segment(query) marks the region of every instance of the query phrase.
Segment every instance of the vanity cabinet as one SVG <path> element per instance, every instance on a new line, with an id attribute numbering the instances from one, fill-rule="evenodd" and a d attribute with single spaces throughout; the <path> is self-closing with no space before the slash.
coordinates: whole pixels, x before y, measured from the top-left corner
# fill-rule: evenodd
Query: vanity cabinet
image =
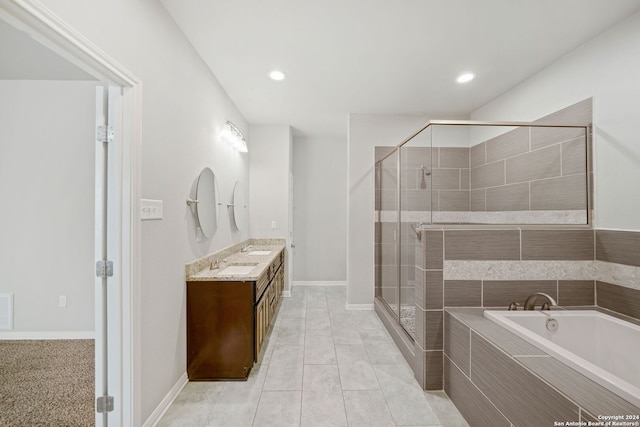
<path id="1" fill-rule="evenodd" d="M 258 361 L 259 354 L 274 318 L 276 309 L 284 287 L 284 251 L 280 251 L 270 264 L 262 271 L 257 280 L 238 279 L 221 281 L 187 281 L 187 373 L 190 380 L 227 380 L 231 379 L 246 380 L 254 363 Z"/>

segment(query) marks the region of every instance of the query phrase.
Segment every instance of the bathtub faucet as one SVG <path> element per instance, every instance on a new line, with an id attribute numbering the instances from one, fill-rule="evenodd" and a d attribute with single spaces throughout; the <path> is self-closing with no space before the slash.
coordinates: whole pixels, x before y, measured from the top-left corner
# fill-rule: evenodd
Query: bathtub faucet
<path id="1" fill-rule="evenodd" d="M 555 301 L 550 295 L 541 292 L 537 292 L 528 296 L 524 304 L 524 310 L 534 310 L 536 301 L 539 297 L 543 297 L 547 300 L 542 305 L 542 310 L 549 310 L 551 305 L 555 307 L 559 305 Z"/>

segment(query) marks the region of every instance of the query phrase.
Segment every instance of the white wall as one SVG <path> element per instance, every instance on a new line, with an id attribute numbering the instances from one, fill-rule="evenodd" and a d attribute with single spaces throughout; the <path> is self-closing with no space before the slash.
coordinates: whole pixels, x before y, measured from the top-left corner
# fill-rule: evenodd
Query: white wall
<path id="1" fill-rule="evenodd" d="M 595 191 L 595 225 L 599 228 L 609 228 L 631 230 L 640 230 L 640 188 L 637 184 L 640 180 L 640 142 L 637 120 L 640 115 L 640 103 L 637 98 L 640 92 L 640 14 L 639 12 L 579 48 L 570 54 L 473 113 L 470 117 L 475 120 L 533 120 L 589 97 L 594 97 Z M 480 140 L 484 136 L 475 136 Z"/>
<path id="2" fill-rule="evenodd" d="M 250 129 L 249 162 L 251 171 L 249 185 L 249 197 L 251 208 L 251 213 L 249 221 L 251 238 L 285 238 L 289 244 L 289 233 L 290 218 L 289 175 L 292 169 L 292 138 L 291 127 L 284 125 L 252 125 Z M 287 243 L 286 255 L 289 269 L 291 268 L 291 258 L 290 247 Z M 285 280 L 285 290 L 290 290 L 289 273 Z M 276 228 L 271 228 L 274 220 Z"/>
<path id="3" fill-rule="evenodd" d="M 304 282 L 346 281 L 346 258 L 347 236 L 346 230 L 347 214 L 347 146 L 343 140 L 327 138 L 295 137 L 293 144 L 294 206 L 295 249 L 294 280 Z"/>
<path id="4" fill-rule="evenodd" d="M 234 122 L 244 134 L 249 134 L 248 125 L 216 79 L 193 49 L 159 1 L 97 0 L 91 2 L 91 7 L 79 7 L 77 3 L 66 0 L 42 0 L 44 4 L 63 20 L 142 80 L 142 197 L 164 200 L 164 220 L 142 222 L 142 252 L 140 293 L 141 297 L 141 366 L 136 367 L 141 373 L 141 422 L 144 422 L 186 371 L 186 314 L 184 264 L 191 260 L 248 238 L 248 230 L 238 233 L 230 226 L 227 209 L 222 209 L 218 232 L 212 239 L 198 241 L 192 213 L 186 202 L 201 169 L 209 165 L 219 179 L 222 201 L 230 200 L 234 181 L 249 182 L 248 155 L 235 152 L 218 140 L 218 134 L 226 120 Z"/>
<path id="5" fill-rule="evenodd" d="M 29 81 L 0 81 L 0 197 L 2 202 L 0 213 L 0 293 L 14 293 L 14 336 L 29 332 L 54 337 L 62 332 L 94 331 L 94 290 L 95 282 L 94 253 L 94 230 L 95 82 Z M 67 306 L 63 309 L 58 306 L 58 296 L 67 296 Z"/>

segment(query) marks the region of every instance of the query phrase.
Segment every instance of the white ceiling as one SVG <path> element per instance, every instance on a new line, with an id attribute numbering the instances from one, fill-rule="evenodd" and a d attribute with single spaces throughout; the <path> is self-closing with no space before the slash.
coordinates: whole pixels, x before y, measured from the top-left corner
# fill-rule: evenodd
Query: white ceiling
<path id="1" fill-rule="evenodd" d="M 0 18 L 0 80 L 96 80 L 95 78 L 30 37 L 27 33 L 20 31 Z"/>
<path id="2" fill-rule="evenodd" d="M 585 42 L 640 9 L 640 2 L 633 0 L 326 0 L 319 1 L 286 0 L 161 0 L 248 121 L 253 124 L 291 124 L 297 134 L 346 137 L 347 113 L 426 114 L 433 118 L 458 118 L 463 117 L 555 61 Z M 465 85 L 457 85 L 454 80 L 463 70 L 477 73 L 477 79 Z M 266 74 L 275 67 L 289 74 L 284 82 L 271 82 Z"/>

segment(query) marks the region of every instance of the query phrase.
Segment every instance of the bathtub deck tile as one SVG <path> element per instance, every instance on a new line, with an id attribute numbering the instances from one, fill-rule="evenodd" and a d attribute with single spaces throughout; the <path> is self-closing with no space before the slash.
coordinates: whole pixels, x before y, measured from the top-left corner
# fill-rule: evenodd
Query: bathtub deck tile
<path id="1" fill-rule="evenodd" d="M 545 355 L 546 353 L 522 339 L 507 331 L 502 327 L 490 320 L 484 317 L 484 308 L 447 308 L 446 311 L 457 319 L 488 339 L 509 355 Z"/>
<path id="2" fill-rule="evenodd" d="M 470 379 L 512 424 L 525 426 L 553 426 L 555 421 L 563 420 L 577 421 L 579 417 L 577 405 L 567 399 L 561 394 L 532 373 L 523 368 L 517 361 L 505 354 L 485 339 L 472 332 L 471 345 L 471 372 Z"/>
<path id="3" fill-rule="evenodd" d="M 599 415 L 614 414 L 640 414 L 640 409 L 590 379 L 553 358 L 529 357 L 515 357 L 519 362 L 550 384 L 571 400 L 590 413 Z"/>

